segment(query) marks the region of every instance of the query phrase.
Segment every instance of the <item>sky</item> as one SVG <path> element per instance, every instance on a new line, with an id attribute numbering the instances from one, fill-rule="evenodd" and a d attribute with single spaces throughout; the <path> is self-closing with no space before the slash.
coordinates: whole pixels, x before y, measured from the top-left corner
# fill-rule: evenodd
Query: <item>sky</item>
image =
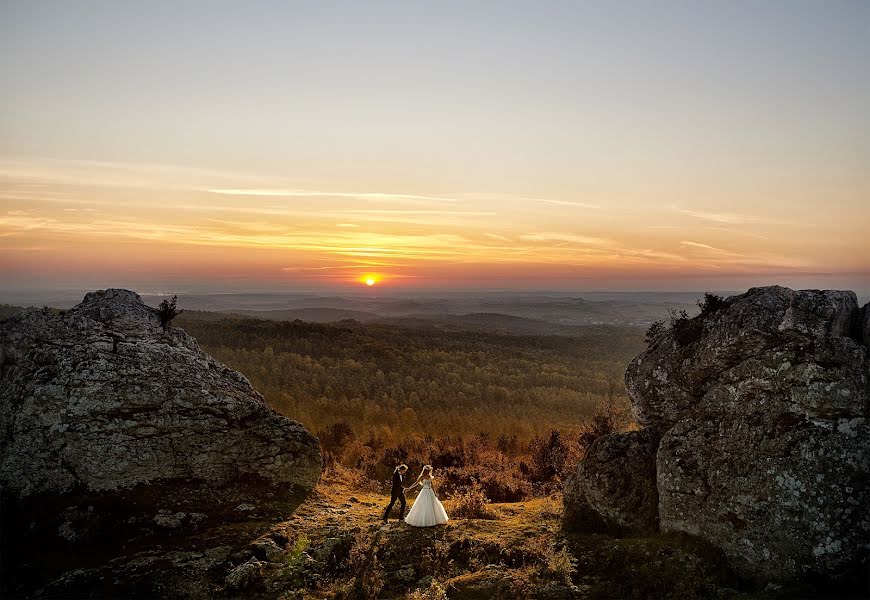
<path id="1" fill-rule="evenodd" d="M 766 284 L 870 290 L 870 1 L 511 2 L 25 1 L 3 0 L 0 11 L 0 290 L 108 286 L 172 290 L 365 289 L 368 278 L 381 290 L 664 290 L 737 289 Z"/>

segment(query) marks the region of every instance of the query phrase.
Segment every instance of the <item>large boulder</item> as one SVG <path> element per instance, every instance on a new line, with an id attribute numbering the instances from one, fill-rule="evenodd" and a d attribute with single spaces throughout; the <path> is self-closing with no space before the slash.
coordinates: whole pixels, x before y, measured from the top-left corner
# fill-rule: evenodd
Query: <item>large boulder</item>
<path id="1" fill-rule="evenodd" d="M 739 573 L 755 578 L 786 580 L 812 574 L 843 576 L 859 572 L 870 536 L 870 438 L 868 380 L 868 350 L 864 333 L 866 312 L 859 309 L 853 292 L 831 291 L 795 291 L 779 287 L 757 288 L 702 311 L 702 315 L 673 323 L 627 368 L 626 381 L 637 420 L 663 433 L 656 460 L 661 530 L 684 532 L 705 538 L 723 550 Z"/>
<path id="2" fill-rule="evenodd" d="M 870 342 L 870 306 L 859 309 L 855 293 L 766 287 L 723 300 L 708 298 L 697 317 L 675 319 L 655 336 L 647 350 L 634 359 L 626 370 L 626 385 L 636 420 L 647 428 L 642 433 L 611 435 L 596 441 L 565 488 L 565 524 L 587 530 L 618 529 L 635 533 L 649 529 L 648 504 L 631 505 L 631 499 L 650 498 L 648 479 L 654 477 L 658 496 L 658 520 L 661 531 L 686 533 L 703 538 L 722 550 L 738 574 L 764 580 L 788 580 L 819 575 L 847 581 L 867 568 L 866 549 L 870 543 L 870 409 L 868 346 Z M 640 458 L 655 455 L 654 470 Z"/>
<path id="3" fill-rule="evenodd" d="M 655 532 L 658 525 L 658 498 L 655 467 L 658 444 L 658 435 L 652 428 L 642 430 L 606 435 L 595 440 L 587 450 L 585 458 L 565 484 L 563 496 L 564 508 L 563 520 L 566 528 L 590 532 L 600 532 L 618 534 Z"/>
<path id="4" fill-rule="evenodd" d="M 782 350 L 819 353 L 827 351 L 844 358 L 841 371 L 824 375 L 838 384 L 848 386 L 852 396 L 829 392 L 825 377 L 817 378 L 810 372 L 805 373 L 805 395 L 800 404 L 831 408 L 831 402 L 847 408 L 855 406 L 855 397 L 866 393 L 866 383 L 855 377 L 861 370 L 864 351 L 860 329 L 861 313 L 854 293 L 845 291 L 792 290 L 777 286 L 750 289 L 746 294 L 726 299 L 721 306 L 712 305 L 695 318 L 678 320 L 654 340 L 650 348 L 636 357 L 627 367 L 625 379 L 635 419 L 641 424 L 665 431 L 697 409 L 706 410 L 698 405 L 721 378 L 747 360 L 756 359 L 766 360 L 775 368 L 788 362 L 789 357 L 781 355 Z M 826 358 L 820 354 L 801 361 L 806 365 L 826 364 Z M 822 340 L 827 344 L 826 348 L 816 348 Z M 789 381 L 789 386 L 802 385 L 796 381 Z"/>
<path id="5" fill-rule="evenodd" d="M 175 535 L 188 529 L 252 519 L 265 520 L 288 514 L 318 480 L 321 468 L 320 444 L 305 428 L 271 410 L 245 377 L 208 356 L 188 334 L 171 326 L 165 332 L 154 310 L 144 305 L 138 295 L 125 289 L 88 293 L 81 304 L 68 311 L 28 309 L 0 323 L 0 484 L 3 496 L 4 559 L 26 553 L 27 540 L 52 547 L 94 543 L 119 546 L 163 533 Z"/>

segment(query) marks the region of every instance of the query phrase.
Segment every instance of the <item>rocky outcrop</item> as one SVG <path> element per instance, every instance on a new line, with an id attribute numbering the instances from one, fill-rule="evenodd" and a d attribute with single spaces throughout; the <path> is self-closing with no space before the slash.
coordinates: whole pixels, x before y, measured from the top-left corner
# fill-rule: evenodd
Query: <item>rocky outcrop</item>
<path id="1" fill-rule="evenodd" d="M 234 372 L 204 353 L 193 338 L 173 326 L 164 331 L 154 310 L 144 305 L 138 295 L 125 289 L 88 293 L 81 304 L 68 311 L 26 310 L 0 323 L 0 480 L 3 491 L 4 542 L 36 537 L 44 543 L 119 543 L 244 519 L 267 519 L 289 513 L 319 479 L 321 459 L 318 441 L 299 424 L 273 412 L 241 373 Z M 233 510 L 246 503 L 251 511 Z"/>
<path id="2" fill-rule="evenodd" d="M 633 360 L 626 371 L 626 383 L 636 420 L 662 436 L 655 458 L 661 531 L 683 532 L 704 538 L 720 548 L 740 574 L 761 579 L 786 580 L 816 574 L 837 577 L 859 573 L 870 536 L 870 489 L 870 418 L 868 386 L 867 307 L 859 310 L 854 293 L 766 287 L 705 306 L 698 317 L 677 320 L 655 338 L 648 349 Z M 600 502 L 619 506 L 622 496 Z"/>
<path id="3" fill-rule="evenodd" d="M 619 534 L 628 533 L 654 532 L 658 525 L 658 500 L 655 465 L 658 437 L 654 430 L 646 429 L 622 434 L 605 435 L 594 441 L 587 450 L 585 458 L 576 471 L 565 483 L 563 498 L 565 508 L 564 520 L 567 527 L 590 532 L 602 532 Z"/>

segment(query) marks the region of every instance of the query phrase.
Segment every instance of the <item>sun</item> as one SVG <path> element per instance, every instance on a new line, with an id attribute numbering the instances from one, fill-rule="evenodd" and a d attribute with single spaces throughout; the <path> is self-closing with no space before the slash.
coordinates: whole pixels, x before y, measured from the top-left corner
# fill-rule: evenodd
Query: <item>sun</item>
<path id="1" fill-rule="evenodd" d="M 364 283 L 368 286 L 372 286 L 375 285 L 376 281 L 374 278 L 368 277 L 370 278 L 366 278 Z"/>
<path id="2" fill-rule="evenodd" d="M 366 273 L 359 278 L 359 282 L 363 284 L 368 287 L 376 286 L 381 280 L 381 276 L 377 274 L 373 273 Z"/>

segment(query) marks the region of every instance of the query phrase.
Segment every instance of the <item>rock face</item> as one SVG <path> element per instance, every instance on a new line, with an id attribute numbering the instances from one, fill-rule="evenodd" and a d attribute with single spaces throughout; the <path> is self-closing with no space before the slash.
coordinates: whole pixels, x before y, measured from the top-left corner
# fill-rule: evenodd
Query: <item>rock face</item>
<path id="1" fill-rule="evenodd" d="M 4 499 L 4 530 L 6 541 L 17 539 L 15 535 L 82 542 L 106 538 L 126 539 L 242 518 L 234 508 L 243 502 L 251 503 L 260 519 L 287 513 L 318 480 L 321 464 L 319 442 L 299 424 L 274 413 L 241 373 L 234 372 L 202 352 L 195 340 L 176 327 L 164 332 L 155 313 L 134 292 L 113 289 L 86 294 L 83 302 L 69 311 L 27 310 L 0 323 L 0 478 Z"/>
<path id="2" fill-rule="evenodd" d="M 655 461 L 659 438 L 654 430 L 646 429 L 622 434 L 603 435 L 592 443 L 577 470 L 566 482 L 563 495 L 565 508 L 564 519 L 566 526 L 578 530 L 621 534 L 630 533 L 654 532 L 658 525 L 658 497 L 656 483 Z"/>
<path id="3" fill-rule="evenodd" d="M 867 307 L 860 310 L 853 292 L 804 290 L 771 287 L 757 288 L 708 308 L 693 319 L 679 320 L 657 337 L 648 349 L 633 360 L 626 371 L 626 382 L 637 421 L 661 435 L 655 468 L 659 500 L 660 530 L 684 532 L 704 538 L 723 550 L 738 573 L 760 579 L 785 580 L 816 574 L 837 577 L 859 573 L 870 536 L 870 407 L 867 325 Z M 619 495 L 611 504 L 620 505 Z"/>

